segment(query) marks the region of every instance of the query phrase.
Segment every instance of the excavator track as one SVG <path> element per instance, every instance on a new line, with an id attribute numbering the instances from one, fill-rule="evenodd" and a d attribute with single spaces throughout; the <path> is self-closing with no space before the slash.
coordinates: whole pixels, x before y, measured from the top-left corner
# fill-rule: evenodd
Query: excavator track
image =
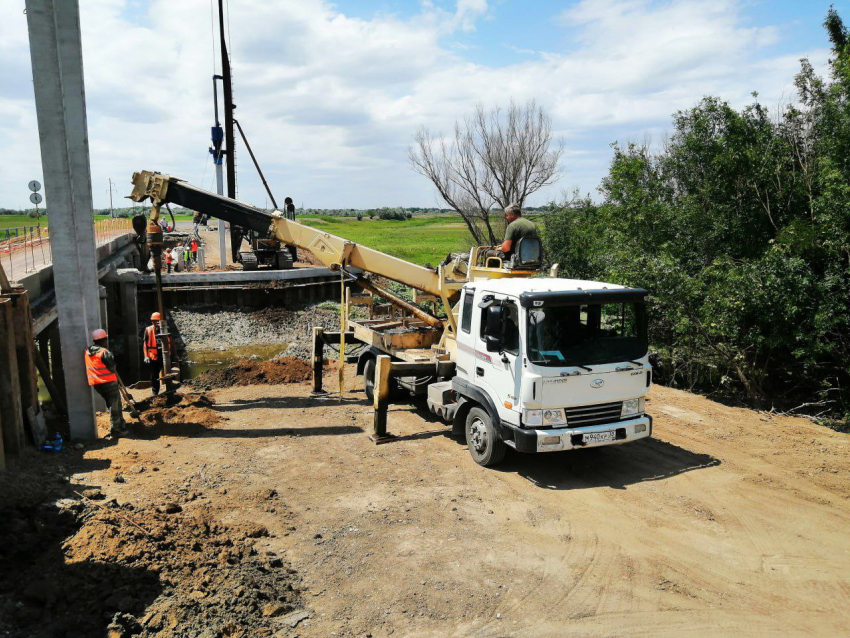
<path id="1" fill-rule="evenodd" d="M 240 252 L 239 255 L 243 268 L 243 271 L 256 271 L 259 267 L 259 263 L 256 255 L 252 252 Z"/>

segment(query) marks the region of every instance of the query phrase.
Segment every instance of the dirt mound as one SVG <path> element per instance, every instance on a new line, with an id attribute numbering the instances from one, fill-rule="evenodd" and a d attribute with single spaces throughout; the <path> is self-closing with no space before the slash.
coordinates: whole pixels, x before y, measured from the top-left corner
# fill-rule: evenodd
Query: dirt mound
<path id="1" fill-rule="evenodd" d="M 255 385 L 268 385 L 305 382 L 311 379 L 312 373 L 312 364 L 306 360 L 288 357 L 282 357 L 277 359 L 262 361 L 243 359 L 237 361 L 232 365 L 226 368 L 210 370 L 203 373 L 190 382 L 196 387 L 206 390 L 236 386 Z"/>
<path id="2" fill-rule="evenodd" d="M 203 636 L 226 636 L 271 635 L 279 625 L 275 618 L 290 612 L 299 605 L 295 577 L 278 556 L 267 553 L 261 556 L 254 547 L 254 539 L 269 533 L 263 528 L 227 526 L 215 521 L 207 511 L 187 515 L 174 502 L 138 509 L 129 504 L 119 505 L 113 500 L 100 507 L 86 502 L 65 500 L 58 506 L 42 506 L 38 511 L 41 542 L 70 535 L 60 546 L 58 538 L 48 545 L 33 549 L 26 562 L 17 565 L 15 580 L 20 586 L 1 593 L 0 633 L 6 636 L 110 636 L 150 638 L 180 635 Z"/>
<path id="3" fill-rule="evenodd" d="M 144 427 L 139 434 L 160 434 L 189 435 L 196 434 L 208 427 L 214 426 L 222 420 L 220 414 L 213 409 L 214 401 L 204 394 L 191 393 L 166 396 L 162 395 L 148 400 L 150 408 L 141 413 L 139 419 Z"/>

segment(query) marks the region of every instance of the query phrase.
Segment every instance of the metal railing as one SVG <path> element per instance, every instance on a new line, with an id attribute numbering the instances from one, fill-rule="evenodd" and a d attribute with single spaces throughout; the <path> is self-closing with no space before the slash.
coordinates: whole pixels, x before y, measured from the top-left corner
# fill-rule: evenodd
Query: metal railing
<path id="1" fill-rule="evenodd" d="M 38 267 L 52 263 L 52 253 L 49 227 L 35 225 L 0 229 L 0 260 L 7 272 L 7 276 L 11 279 L 18 275 L 34 272 Z M 95 243 L 99 247 L 115 238 L 132 231 L 131 219 L 113 218 L 94 222 Z"/>

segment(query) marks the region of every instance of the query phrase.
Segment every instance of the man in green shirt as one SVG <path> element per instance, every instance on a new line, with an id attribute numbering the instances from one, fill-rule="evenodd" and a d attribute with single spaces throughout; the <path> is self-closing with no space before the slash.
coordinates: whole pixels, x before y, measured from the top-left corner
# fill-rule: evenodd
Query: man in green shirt
<path id="1" fill-rule="evenodd" d="M 538 232 L 534 223 L 522 217 L 522 211 L 520 206 L 516 204 L 512 204 L 505 209 L 505 217 L 507 224 L 503 243 L 499 246 L 495 246 L 504 253 L 506 258 L 510 258 L 513 252 L 513 249 L 517 241 L 528 236 L 538 236 Z"/>

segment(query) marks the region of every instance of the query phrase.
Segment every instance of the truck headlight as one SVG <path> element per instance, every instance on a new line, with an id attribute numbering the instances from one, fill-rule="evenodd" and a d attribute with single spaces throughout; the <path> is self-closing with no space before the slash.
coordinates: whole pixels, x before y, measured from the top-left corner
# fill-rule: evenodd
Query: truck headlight
<path id="1" fill-rule="evenodd" d="M 538 426 L 543 424 L 543 411 L 538 409 L 524 409 L 522 415 L 522 421 L 524 425 L 533 426 Z"/>
<path id="2" fill-rule="evenodd" d="M 644 412 L 645 408 L 645 398 L 636 398 L 634 399 L 630 399 L 623 401 L 621 413 L 621 418 L 638 415 Z"/>
<path id="3" fill-rule="evenodd" d="M 543 409 L 543 425 L 561 425 L 566 423 L 566 417 L 563 409 Z"/>

